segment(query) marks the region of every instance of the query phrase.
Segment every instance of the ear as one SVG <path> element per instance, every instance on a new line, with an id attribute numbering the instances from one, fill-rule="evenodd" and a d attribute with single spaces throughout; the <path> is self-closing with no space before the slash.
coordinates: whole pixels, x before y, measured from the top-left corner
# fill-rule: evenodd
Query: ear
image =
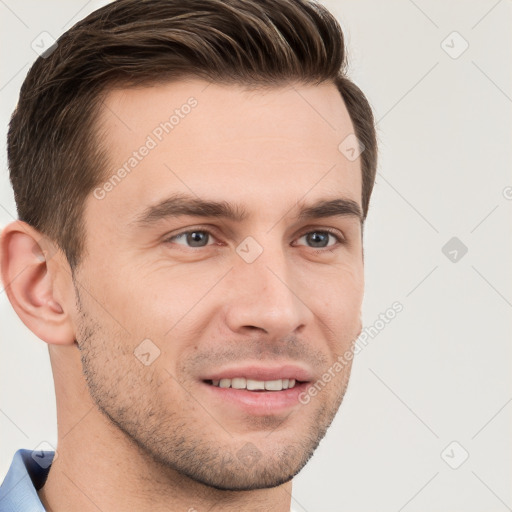
<path id="1" fill-rule="evenodd" d="M 71 280 L 71 272 L 66 259 L 53 242 L 25 222 L 15 221 L 3 228 L 0 238 L 0 262 L 2 282 L 10 302 L 23 323 L 38 337 L 49 344 L 62 345 L 72 345 L 74 341 L 74 328 L 70 311 L 72 302 L 66 303 L 64 298 L 70 296 L 69 291 Z"/>

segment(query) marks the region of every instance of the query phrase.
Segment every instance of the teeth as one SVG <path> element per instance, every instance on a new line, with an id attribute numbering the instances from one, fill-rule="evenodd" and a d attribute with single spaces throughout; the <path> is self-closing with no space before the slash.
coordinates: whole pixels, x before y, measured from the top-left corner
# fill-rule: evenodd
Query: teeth
<path id="1" fill-rule="evenodd" d="M 222 388 L 227 388 L 231 387 L 231 379 L 220 379 L 219 386 Z"/>
<path id="2" fill-rule="evenodd" d="M 283 380 L 274 380 L 272 381 L 266 381 L 265 384 L 265 389 L 268 390 L 275 391 L 279 391 L 283 389 Z"/>
<path id="3" fill-rule="evenodd" d="M 264 381 L 260 381 L 249 379 L 247 379 L 247 389 L 250 390 L 264 390 L 265 388 L 265 383 Z"/>
<path id="4" fill-rule="evenodd" d="M 251 379 L 247 379 L 243 377 L 237 377 L 239 378 L 228 379 L 212 380 L 212 385 L 222 388 L 245 389 L 253 391 L 261 390 L 274 391 L 279 391 L 289 389 L 294 387 L 296 383 L 296 379 L 281 379 L 266 381 L 260 381 Z"/>
<path id="5" fill-rule="evenodd" d="M 244 378 L 235 378 L 231 380 L 231 387 L 235 389 L 245 389 L 246 387 L 246 379 Z"/>

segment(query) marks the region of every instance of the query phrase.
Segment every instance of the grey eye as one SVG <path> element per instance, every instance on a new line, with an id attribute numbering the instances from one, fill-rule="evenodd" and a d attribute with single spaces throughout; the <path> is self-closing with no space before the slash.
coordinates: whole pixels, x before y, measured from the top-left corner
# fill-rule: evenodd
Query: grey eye
<path id="1" fill-rule="evenodd" d="M 338 236 L 328 231 L 317 230 L 319 231 L 312 231 L 305 234 L 300 237 L 299 240 L 306 239 L 306 243 L 311 247 L 316 248 L 323 248 L 335 245 L 336 241 L 340 242 L 341 242 Z M 329 244 L 329 237 L 332 237 L 335 241 L 333 244 Z"/>
<path id="2" fill-rule="evenodd" d="M 179 243 L 179 245 L 187 245 L 190 247 L 203 247 L 207 245 L 211 235 L 208 231 L 202 230 L 192 230 L 190 231 L 184 232 L 174 236 L 168 239 L 169 243 L 171 241 L 185 240 L 185 243 Z"/>

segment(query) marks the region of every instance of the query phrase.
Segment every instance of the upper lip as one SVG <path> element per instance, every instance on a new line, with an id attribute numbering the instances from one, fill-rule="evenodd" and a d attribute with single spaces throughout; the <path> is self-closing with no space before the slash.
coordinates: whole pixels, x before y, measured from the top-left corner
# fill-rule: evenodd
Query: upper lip
<path id="1" fill-rule="evenodd" d="M 284 379 L 294 379 L 303 382 L 308 382 L 312 380 L 312 374 L 306 367 L 295 364 L 284 364 L 280 365 L 270 364 L 261 364 L 261 362 L 257 364 L 243 364 L 234 365 L 213 371 L 203 378 L 203 380 L 212 380 L 231 379 L 239 377 L 243 377 L 254 380 L 265 381 Z"/>

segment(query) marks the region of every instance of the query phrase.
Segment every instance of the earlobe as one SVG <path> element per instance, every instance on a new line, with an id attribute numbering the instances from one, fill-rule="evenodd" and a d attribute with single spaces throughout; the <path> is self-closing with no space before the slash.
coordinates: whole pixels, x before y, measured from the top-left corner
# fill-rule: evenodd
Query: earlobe
<path id="1" fill-rule="evenodd" d="M 51 259 L 58 256 L 54 244 L 31 226 L 21 221 L 15 221 L 5 227 L 2 231 L 0 240 L 1 272 L 2 280 L 5 291 L 15 311 L 26 326 L 38 337 L 49 344 L 72 345 L 74 341 L 73 323 L 62 298 L 66 295 L 57 287 L 67 280 L 60 279 L 59 272 L 63 272 L 57 264 L 49 265 Z"/>

